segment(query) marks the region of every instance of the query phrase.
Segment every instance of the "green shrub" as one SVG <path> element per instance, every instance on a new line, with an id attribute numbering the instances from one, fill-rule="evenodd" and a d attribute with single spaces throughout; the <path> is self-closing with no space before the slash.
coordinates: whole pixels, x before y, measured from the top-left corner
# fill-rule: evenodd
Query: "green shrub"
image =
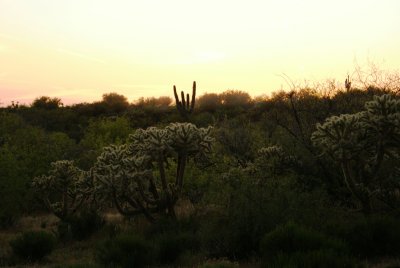
<path id="1" fill-rule="evenodd" d="M 265 235 L 262 240 L 260 247 L 263 257 L 267 258 L 275 256 L 281 253 L 286 254 L 291 254 L 297 252 L 306 252 L 324 249 L 330 249 L 336 252 L 340 252 L 347 253 L 348 251 L 347 246 L 341 241 L 328 237 L 323 234 L 310 229 L 305 228 L 293 223 L 289 223 L 278 227 L 273 231 Z"/>
<path id="2" fill-rule="evenodd" d="M 73 217 L 70 221 L 70 227 L 73 239 L 82 240 L 87 238 L 91 236 L 94 232 L 98 231 L 104 224 L 104 220 L 102 216 L 101 216 L 95 211 L 83 211 L 78 215 Z"/>
<path id="3" fill-rule="evenodd" d="M 353 254 L 360 257 L 379 257 L 400 256 L 400 220 L 387 217 L 372 217 L 359 219 L 349 223 L 344 223 L 336 224 L 332 228 L 331 233 L 340 237 L 347 242 Z"/>
<path id="4" fill-rule="evenodd" d="M 321 267 L 359 267 L 357 261 L 348 255 L 349 251 L 347 245 L 342 241 L 330 237 L 314 230 L 303 227 L 293 223 L 289 223 L 278 227 L 273 231 L 265 235 L 262 240 L 260 246 L 261 253 L 263 258 L 262 263 L 264 267 L 302 267 L 306 268 Z"/>
<path id="5" fill-rule="evenodd" d="M 323 249 L 321 250 L 315 250 L 303 252 L 299 251 L 291 254 L 284 254 L 280 253 L 268 261 L 266 267 L 274 267 L 279 268 L 283 267 L 304 268 L 318 268 L 322 267 L 337 268 L 341 268 L 360 267 L 357 261 L 348 256 L 339 254 L 335 251 L 330 249 Z"/>
<path id="6" fill-rule="evenodd" d="M 197 238 L 194 234 L 186 232 L 188 233 L 166 233 L 156 237 L 155 242 L 157 246 L 157 252 L 158 260 L 162 263 L 171 263 L 176 261 L 184 252 L 191 251 L 195 251 L 199 249 L 199 243 Z"/>
<path id="7" fill-rule="evenodd" d="M 28 261 L 40 261 L 46 256 L 51 253 L 55 246 L 55 238 L 50 234 L 46 232 L 40 231 L 30 231 L 24 233 L 20 236 L 10 242 L 10 245 L 14 254 L 15 255 L 23 260 Z"/>
<path id="8" fill-rule="evenodd" d="M 151 236 L 156 236 L 162 234 L 175 232 L 176 233 L 187 232 L 191 232 L 193 233 L 197 231 L 199 223 L 197 218 L 195 217 L 187 217 L 179 219 L 174 219 L 166 217 L 165 217 L 158 219 L 155 223 L 151 225 L 145 230 L 146 236 L 153 237 Z"/>
<path id="9" fill-rule="evenodd" d="M 97 261 L 101 264 L 107 267 L 113 266 L 122 267 L 143 267 L 147 265 L 152 262 L 153 249 L 150 243 L 146 241 L 143 237 L 137 235 L 131 234 L 120 234 L 114 238 L 108 239 L 104 241 L 97 247 L 96 256 Z"/>

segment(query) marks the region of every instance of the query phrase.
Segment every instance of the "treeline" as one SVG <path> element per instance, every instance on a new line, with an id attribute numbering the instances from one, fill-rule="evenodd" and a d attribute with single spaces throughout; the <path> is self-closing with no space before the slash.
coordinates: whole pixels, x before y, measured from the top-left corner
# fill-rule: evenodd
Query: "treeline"
<path id="1" fill-rule="evenodd" d="M 178 216 L 173 223 L 152 215 L 154 231 L 150 237 L 177 248 L 172 262 L 178 260 L 180 242 L 173 240 L 177 233 L 196 252 L 201 251 L 206 258 L 226 258 L 237 260 L 253 258 L 266 264 L 278 267 L 314 259 L 314 267 L 338 260 L 336 267 L 355 267 L 360 259 L 369 257 L 400 256 L 400 243 L 396 243 L 395 250 L 387 251 L 388 243 L 394 243 L 392 237 L 400 238 L 400 229 L 394 226 L 398 223 L 400 159 L 400 102 L 397 92 L 369 87 L 364 89 L 349 88 L 329 92 L 307 88 L 285 92 L 276 92 L 269 97 L 252 99 L 246 92 L 229 90 L 220 94 L 204 94 L 196 99 L 194 112 L 186 119 L 181 116 L 175 106 L 175 101 L 168 97 L 140 99 L 131 104 L 124 96 L 114 93 L 104 94 L 102 101 L 63 106 L 59 98 L 39 97 L 29 106 L 12 105 L 0 110 L 0 224 L 8 227 L 22 214 L 34 211 L 43 211 L 43 205 L 33 191 L 32 180 L 43 174 L 51 174 L 58 171 L 51 163 L 60 160 L 72 160 L 67 164 L 83 172 L 91 171 L 103 161 L 129 148 L 131 155 L 144 150 L 138 141 L 149 135 L 165 135 L 174 141 L 167 141 L 172 151 L 159 159 L 166 160 L 166 176 L 171 184 L 175 182 L 173 170 L 182 165 L 182 149 L 174 137 L 182 126 L 184 136 L 192 128 L 196 137 L 198 129 L 188 125 L 170 124 L 186 121 L 200 128 L 212 126 L 212 149 L 204 160 L 184 160 L 184 179 L 175 198 L 189 203 L 194 208 L 189 218 Z M 285 248 L 292 236 L 299 241 L 291 248 Z M 143 238 L 134 236 L 132 244 L 141 243 Z M 127 234 L 106 243 L 119 243 Z M 108 253 L 106 245 L 102 250 L 105 259 Z M 107 260 L 102 260 L 105 265 L 115 265 Z M 151 148 L 151 157 L 157 156 Z M 117 146 L 102 149 L 113 144 Z M 159 127 L 140 131 L 149 127 Z"/>

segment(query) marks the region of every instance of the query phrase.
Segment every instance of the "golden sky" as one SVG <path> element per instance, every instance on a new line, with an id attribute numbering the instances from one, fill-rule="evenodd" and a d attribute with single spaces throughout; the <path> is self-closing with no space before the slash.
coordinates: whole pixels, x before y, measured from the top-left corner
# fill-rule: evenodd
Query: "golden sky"
<path id="1" fill-rule="evenodd" d="M 65 103 L 100 100 L 103 93 L 117 92 L 126 96 L 131 100 L 141 97 L 172 95 L 172 86 L 176 83 L 178 90 L 189 90 L 194 79 L 198 84 L 198 94 L 209 92 L 221 92 L 228 89 L 244 90 L 255 96 L 289 87 L 280 75 L 285 74 L 295 81 L 305 80 L 316 81 L 332 78 L 342 81 L 348 73 L 353 73 L 355 60 L 362 64 L 368 59 L 390 70 L 398 69 L 400 62 L 400 0 L 338 0 L 334 1 L 314 0 L 196 0 L 0 0 L 0 103 L 5 106 L 13 100 L 28 104 L 36 97 L 43 95 L 62 98 Z"/>

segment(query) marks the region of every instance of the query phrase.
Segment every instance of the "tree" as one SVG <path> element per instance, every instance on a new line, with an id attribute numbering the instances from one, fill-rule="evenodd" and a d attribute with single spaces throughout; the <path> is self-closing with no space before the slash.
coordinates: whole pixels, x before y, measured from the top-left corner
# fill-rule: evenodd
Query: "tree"
<path id="1" fill-rule="evenodd" d="M 99 104 L 105 107 L 106 111 L 107 112 L 113 114 L 118 114 L 122 112 L 126 111 L 129 106 L 129 103 L 126 97 L 122 95 L 112 92 L 113 93 L 103 94 L 102 99 L 102 100 Z"/>
<path id="2" fill-rule="evenodd" d="M 79 145 L 80 145 L 81 152 L 79 162 L 79 166 L 84 168 L 88 168 L 92 166 L 96 160 L 97 156 L 101 153 L 102 148 L 111 144 L 122 144 L 126 142 L 129 135 L 132 131 L 129 120 L 124 117 L 101 118 L 97 120 L 90 120 L 89 124 L 85 130 L 84 135 Z"/>
<path id="3" fill-rule="evenodd" d="M 248 106 L 251 102 L 251 98 L 249 94 L 243 91 L 237 90 L 228 90 L 220 94 L 220 97 L 223 105 L 227 107 L 240 107 L 244 108 Z"/>
<path id="4" fill-rule="evenodd" d="M 221 105 L 221 99 L 219 95 L 215 93 L 206 93 L 204 94 L 198 98 L 197 103 L 198 106 L 200 111 L 207 111 L 211 112 L 217 110 Z"/>
<path id="5" fill-rule="evenodd" d="M 43 97 L 36 98 L 33 102 L 31 106 L 34 108 L 36 108 L 48 110 L 53 110 L 63 106 L 63 104 L 59 98 L 53 98 L 46 96 L 41 96 Z"/>
<path id="6" fill-rule="evenodd" d="M 171 217 L 175 217 L 174 207 L 181 193 L 184 181 L 185 166 L 190 158 L 199 158 L 204 157 L 210 151 L 212 139 L 210 134 L 211 128 L 198 128 L 194 125 L 189 123 L 173 123 L 162 129 L 151 127 L 145 130 L 139 129 L 131 136 L 128 144 L 117 146 L 113 145 L 105 148 L 93 168 L 95 191 L 95 195 L 102 196 L 104 200 L 112 200 L 119 212 L 126 216 L 132 216 L 140 214 L 144 214 L 149 221 L 155 221 L 153 213 L 165 213 Z M 170 160 L 176 161 L 175 178 L 168 178 L 169 171 L 172 167 Z"/>
<path id="7" fill-rule="evenodd" d="M 364 111 L 353 114 L 344 114 L 328 118 L 323 124 L 318 124 L 317 129 L 312 135 L 312 141 L 321 150 L 323 154 L 327 155 L 337 162 L 341 169 L 345 183 L 348 189 L 361 204 L 363 211 L 367 214 L 371 212 L 372 208 L 371 199 L 376 198 L 384 202 L 389 206 L 396 207 L 398 200 L 398 193 L 400 189 L 399 175 L 400 161 L 400 100 L 396 99 L 389 95 L 375 96 L 373 101 L 367 102 Z"/>

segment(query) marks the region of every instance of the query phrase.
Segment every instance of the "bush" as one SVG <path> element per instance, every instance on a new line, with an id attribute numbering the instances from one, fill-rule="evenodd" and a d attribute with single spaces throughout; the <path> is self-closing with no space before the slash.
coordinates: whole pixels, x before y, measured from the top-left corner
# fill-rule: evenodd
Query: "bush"
<path id="1" fill-rule="evenodd" d="M 100 229 L 104 224 L 104 219 L 95 211 L 83 211 L 77 216 L 73 217 L 70 221 L 70 227 L 73 239 L 82 240 L 87 238 Z"/>
<path id="2" fill-rule="evenodd" d="M 360 257 L 379 257 L 400 256 L 400 222 L 399 220 L 387 217 L 370 217 L 356 220 L 352 222 L 348 223 L 335 224 L 331 230 L 331 233 L 340 237 L 348 243 L 353 254 Z"/>
<path id="3" fill-rule="evenodd" d="M 155 242 L 157 246 L 157 252 L 158 260 L 162 263 L 171 263 L 176 261 L 184 252 L 191 251 L 195 251 L 199 249 L 199 243 L 196 236 L 194 234 L 186 232 L 187 233 L 167 233 L 163 234 L 158 237 L 156 237 Z"/>
<path id="4" fill-rule="evenodd" d="M 107 267 L 113 266 L 124 267 L 143 267 L 151 263 L 153 250 L 152 246 L 142 237 L 137 235 L 131 234 L 120 234 L 114 238 L 108 239 L 104 241 L 97 247 L 96 258 L 99 263 Z"/>
<path id="5" fill-rule="evenodd" d="M 325 249 L 337 252 L 347 253 L 348 251 L 347 246 L 341 241 L 328 237 L 325 235 L 316 231 L 299 226 L 293 223 L 287 223 L 287 224 L 276 228 L 275 230 L 265 235 L 262 240 L 260 247 L 263 257 L 267 258 L 276 256 L 279 254 L 292 254 L 298 252 L 307 252 Z"/>
<path id="6" fill-rule="evenodd" d="M 40 231 L 30 231 L 24 233 L 16 239 L 11 241 L 10 245 L 14 254 L 18 257 L 26 261 L 33 261 L 33 262 L 41 260 L 46 256 L 51 253 L 55 246 L 55 238 L 50 234 L 46 232 Z"/>
<path id="7" fill-rule="evenodd" d="M 315 250 L 303 252 L 298 252 L 291 254 L 279 254 L 273 258 L 268 262 L 267 267 L 278 267 L 276 268 L 284 267 L 313 268 L 328 267 L 333 268 L 360 267 L 355 260 L 348 256 L 339 254 L 333 250 L 325 249 L 320 250 Z"/>
<path id="8" fill-rule="evenodd" d="M 103 226 L 105 222 L 103 218 L 97 212 L 93 211 L 84 211 L 79 214 L 71 217 L 66 221 L 60 221 L 57 226 L 57 230 L 58 238 L 62 241 L 68 241 L 72 239 L 81 240 L 87 239 L 89 237 Z"/>
<path id="9" fill-rule="evenodd" d="M 260 248 L 263 259 L 262 263 L 264 267 L 302 267 L 306 268 L 321 267 L 359 267 L 358 262 L 348 255 L 348 247 L 344 242 L 327 236 L 319 232 L 299 226 L 293 223 L 287 223 L 287 224 L 276 228 L 275 230 L 265 235 L 261 242 Z"/>

